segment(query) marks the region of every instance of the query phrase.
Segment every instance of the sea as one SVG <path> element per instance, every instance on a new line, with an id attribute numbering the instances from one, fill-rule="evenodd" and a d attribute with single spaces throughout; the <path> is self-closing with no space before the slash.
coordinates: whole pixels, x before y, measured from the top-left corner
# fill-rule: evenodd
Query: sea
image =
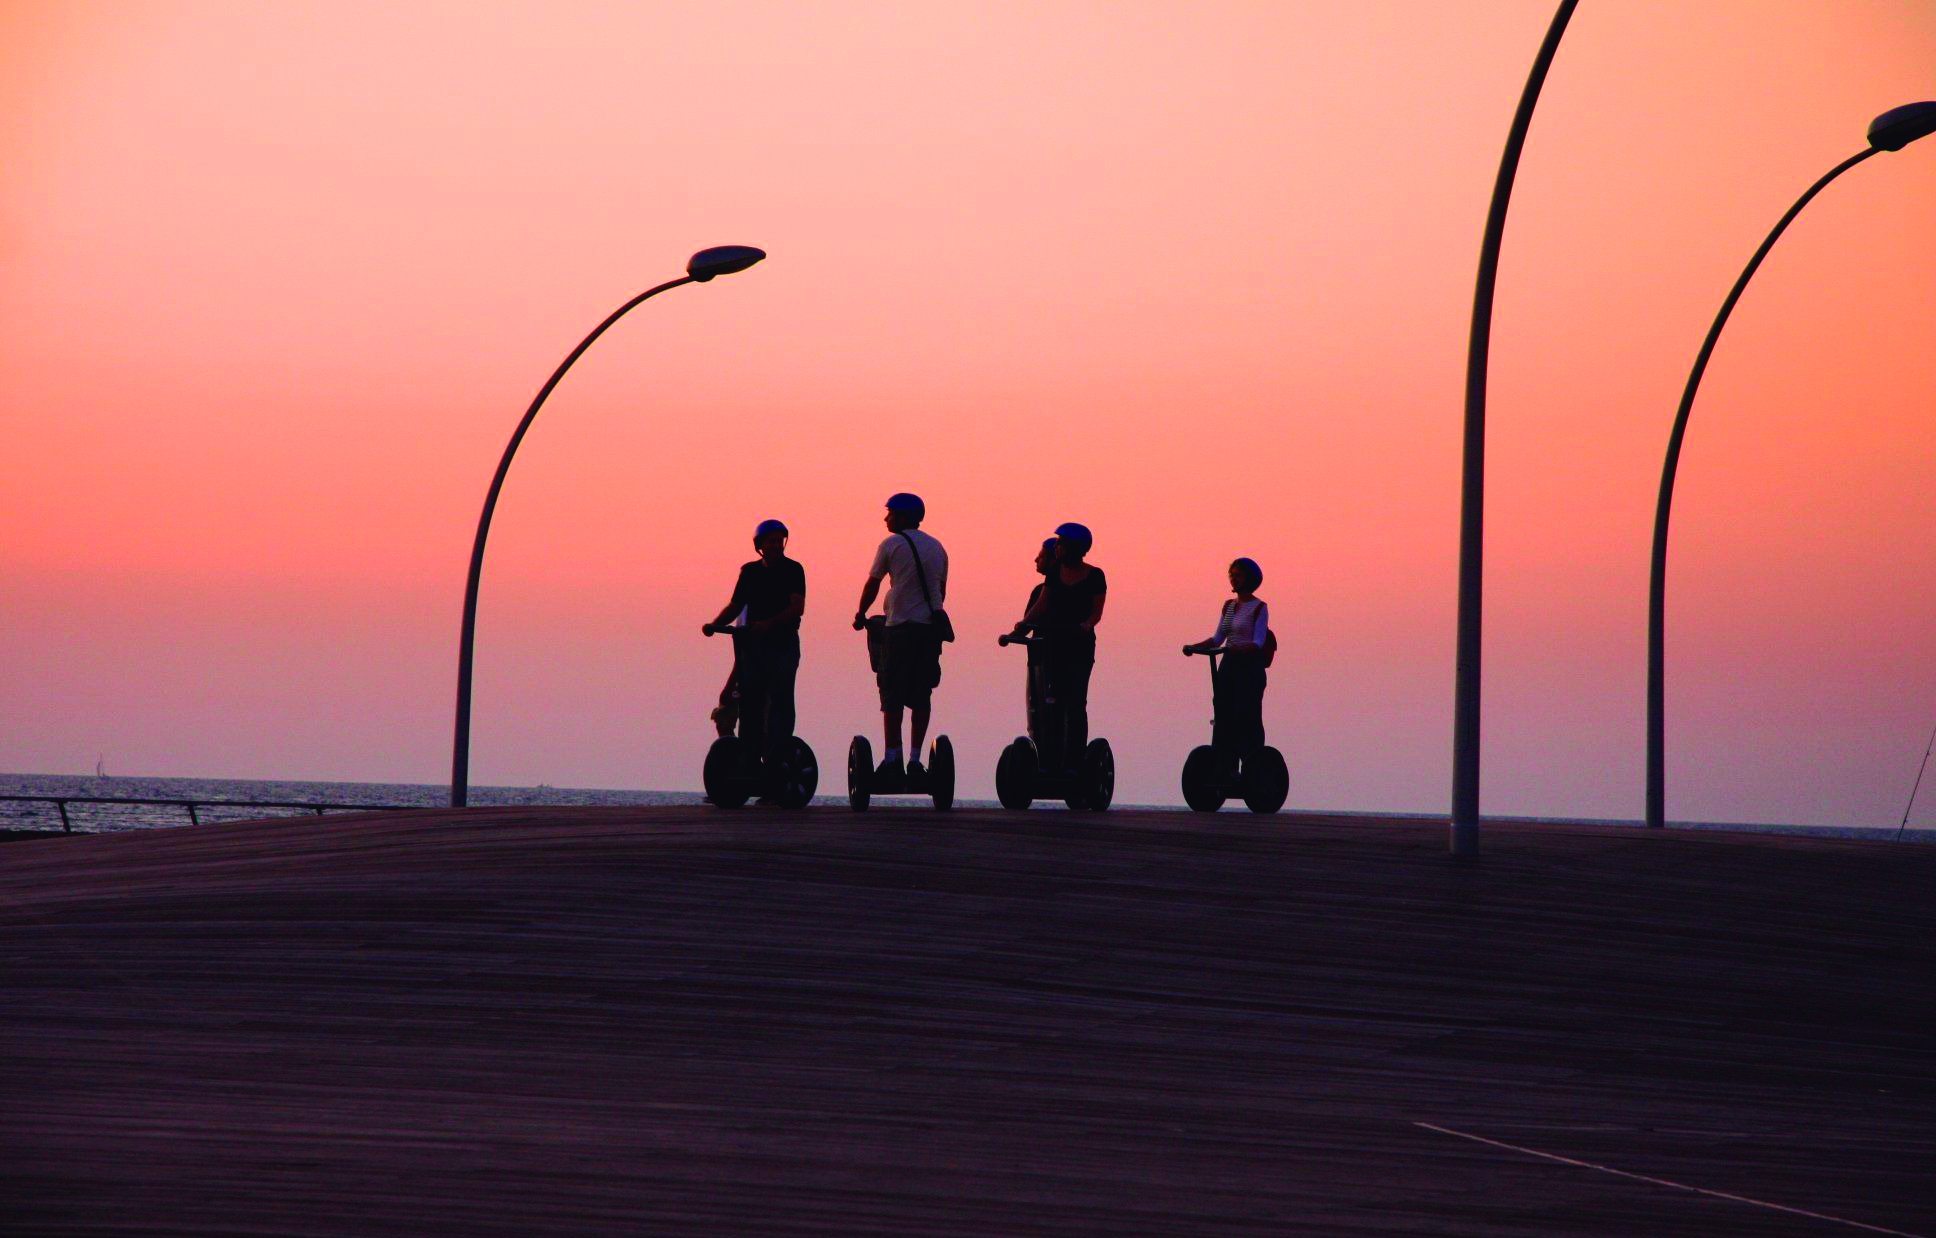
<path id="1" fill-rule="evenodd" d="M 134 776 L 87 776 L 0 774 L 0 830 L 60 829 L 62 823 L 58 806 L 5 798 L 11 796 L 73 796 L 122 799 L 193 800 L 196 804 L 195 816 L 202 822 L 255 819 L 271 816 L 313 814 L 314 810 L 221 805 L 222 801 L 276 801 L 326 804 L 349 810 L 360 805 L 439 807 L 449 804 L 449 784 L 428 784 L 253 780 Z M 471 786 L 468 799 L 472 805 L 695 805 L 703 802 L 702 793 L 539 787 Z M 191 814 L 181 805 L 68 803 L 66 810 L 73 832 L 101 832 L 189 825 Z"/>
<path id="2" fill-rule="evenodd" d="M 448 804 L 449 784 L 428 784 L 218 779 L 173 777 L 0 774 L 0 832 L 60 829 L 63 823 L 57 805 L 7 797 L 55 796 L 105 799 L 195 801 L 195 819 L 205 823 L 314 813 L 314 808 L 283 809 L 252 806 L 246 801 L 287 801 L 350 810 L 363 806 L 441 807 Z M 471 805 L 697 805 L 705 803 L 701 792 L 472 785 L 469 795 Z M 68 802 L 66 810 L 72 832 L 106 832 L 190 825 L 190 812 L 180 804 L 102 803 Z M 1824 837 L 1893 840 L 1899 837 L 1896 827 L 1800 825 L 1733 822 L 1672 822 L 1672 828 L 1775 833 Z M 1325 815 L 1382 820 L 1444 821 L 1443 813 L 1359 812 L 1326 808 Z M 1637 820 L 1504 816 L 1487 820 L 1542 821 L 1552 824 L 1641 827 Z M 1936 828 L 1912 825 L 1899 836 L 1905 842 L 1936 843 Z M 815 805 L 845 805 L 845 794 L 815 796 Z M 996 807 L 995 801 L 959 800 L 960 808 Z M 1120 808 L 1178 809 L 1181 805 L 1124 805 Z M 1041 808 L 1060 809 L 1060 803 L 1042 803 Z M 1232 804 L 1223 811 L 1242 812 L 1241 805 Z"/>

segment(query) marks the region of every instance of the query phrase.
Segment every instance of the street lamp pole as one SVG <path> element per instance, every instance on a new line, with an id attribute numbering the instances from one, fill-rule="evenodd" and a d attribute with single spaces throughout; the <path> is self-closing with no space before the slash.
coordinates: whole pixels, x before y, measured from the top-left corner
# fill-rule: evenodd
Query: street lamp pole
<path id="1" fill-rule="evenodd" d="M 1658 495 L 1651 552 L 1648 620 L 1647 720 L 1645 823 L 1650 828 L 1665 827 L 1664 708 L 1664 600 L 1669 521 L 1673 488 L 1685 433 L 1697 390 L 1721 332 L 1744 289 L 1782 233 L 1811 200 L 1840 175 L 1879 152 L 1896 150 L 1936 130 L 1936 102 L 1921 102 L 1897 108 L 1878 116 L 1868 128 L 1869 147 L 1842 161 L 1811 185 L 1776 223 L 1746 265 L 1723 302 L 1699 350 L 1682 393 L 1667 448 Z"/>
<path id="2" fill-rule="evenodd" d="M 746 269 L 766 256 L 762 250 L 744 246 L 721 246 L 699 252 L 689 261 L 686 275 L 646 290 L 611 313 L 574 348 L 540 389 L 509 440 L 490 485 L 477 526 L 467 580 L 460 639 L 450 805 L 463 808 L 467 804 L 473 650 L 477 598 L 486 541 L 495 505 L 515 452 L 546 398 L 578 357 L 616 321 L 645 300 L 686 283 L 705 282 L 717 276 Z"/>
<path id="3" fill-rule="evenodd" d="M 1484 233 L 1475 291 L 1467 361 L 1462 474 L 1450 849 L 1454 859 L 1476 859 L 1479 851 L 1482 571 L 1484 488 L 1485 409 L 1491 321 L 1498 262 L 1509 200 L 1519 158 L 1540 90 L 1577 0 L 1560 1 L 1527 79 L 1513 119 L 1495 183 Z"/>

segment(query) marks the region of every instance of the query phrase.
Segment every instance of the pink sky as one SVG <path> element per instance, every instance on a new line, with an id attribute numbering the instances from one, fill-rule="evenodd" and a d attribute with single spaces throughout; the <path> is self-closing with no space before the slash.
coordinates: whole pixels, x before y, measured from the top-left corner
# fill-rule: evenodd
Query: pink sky
<path id="1" fill-rule="evenodd" d="M 1208 733 L 1205 670 L 1175 650 L 1212 627 L 1229 557 L 1257 557 L 1283 643 L 1265 717 L 1293 772 L 1291 806 L 1442 811 L 1448 798 L 1459 419 L 1471 280 L 1491 176 L 1550 3 L 787 5 L 21 4 L 0 8 L 0 425 L 10 460 L 0 498 L 1 768 L 217 776 L 439 781 L 447 775 L 456 633 L 470 536 L 490 470 L 535 387 L 601 316 L 708 244 L 760 244 L 773 258 L 749 273 L 656 299 L 598 343 L 555 394 L 516 462 L 495 524 L 480 607 L 474 782 L 694 788 L 727 648 L 700 638 L 763 516 L 787 519 L 810 582 L 800 725 L 835 781 L 848 735 L 877 729 L 863 651 L 846 626 L 889 491 L 919 490 L 953 556 L 956 625 L 938 712 L 964 760 L 964 795 L 990 796 L 997 748 L 1020 729 L 1020 657 L 992 645 L 1027 593 L 1034 542 L 1065 518 L 1090 523 L 1113 586 L 1091 716 L 1117 749 L 1121 801 L 1174 801 L 1181 757 Z M 1891 105 L 1936 96 L 1936 15 L 1924 0 L 1740 0 L 1711 4 L 1584 2 L 1557 57 L 1523 161 L 1501 265 L 1489 457 L 1485 811 L 1637 817 L 1641 803 L 1647 542 L 1661 455 L 1681 382 L 1718 301 L 1769 225 Z M 1755 280 L 1709 369 L 1681 468 L 1669 593 L 1669 816 L 1893 825 L 1935 715 L 1936 329 L 1936 141 L 1868 161 L 1808 208 Z"/>

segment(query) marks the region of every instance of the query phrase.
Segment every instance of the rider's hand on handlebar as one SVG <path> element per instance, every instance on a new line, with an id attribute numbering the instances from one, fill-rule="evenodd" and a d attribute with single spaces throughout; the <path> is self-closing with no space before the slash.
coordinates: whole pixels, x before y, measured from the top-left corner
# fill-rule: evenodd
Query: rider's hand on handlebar
<path id="1" fill-rule="evenodd" d="M 866 615 L 864 611 L 857 611 L 854 616 L 852 624 L 853 629 L 857 631 L 865 630 L 866 624 Z"/>
<path id="2" fill-rule="evenodd" d="M 716 627 L 712 622 L 708 622 L 702 625 L 702 632 L 704 636 L 709 637 L 713 636 L 716 631 Z"/>

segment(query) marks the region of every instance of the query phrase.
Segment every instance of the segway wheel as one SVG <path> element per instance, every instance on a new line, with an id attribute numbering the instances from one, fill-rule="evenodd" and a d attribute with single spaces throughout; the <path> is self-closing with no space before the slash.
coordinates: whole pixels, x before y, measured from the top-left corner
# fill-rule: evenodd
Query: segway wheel
<path id="1" fill-rule="evenodd" d="M 867 810 L 871 801 L 871 782 L 873 767 L 870 743 L 864 736 L 855 736 L 850 743 L 847 761 L 847 777 L 848 799 L 851 809 L 858 812 Z"/>
<path id="2" fill-rule="evenodd" d="M 1221 786 L 1219 762 L 1215 749 L 1208 745 L 1200 745 L 1190 752 L 1182 769 L 1181 782 L 1184 799 L 1192 810 L 1200 812 L 1217 812 L 1223 805 L 1227 797 Z"/>
<path id="3" fill-rule="evenodd" d="M 789 809 L 802 809 L 812 800 L 818 781 L 817 760 L 810 746 L 801 738 L 794 736 L 781 741 L 776 754 L 768 759 L 769 792 L 779 806 Z"/>
<path id="4" fill-rule="evenodd" d="M 1005 809 L 1019 810 L 1028 808 L 1033 800 L 1034 782 L 1039 768 L 1034 744 L 1025 737 L 1019 737 L 1004 749 L 998 760 L 996 775 L 996 787 L 999 801 Z"/>
<path id="5" fill-rule="evenodd" d="M 929 789 L 935 810 L 948 811 L 953 808 L 956 770 L 954 753 L 951 741 L 946 735 L 937 737 L 931 744 L 927 766 Z"/>
<path id="6" fill-rule="evenodd" d="M 1281 753 L 1272 746 L 1264 746 L 1249 755 L 1242 763 L 1241 780 L 1241 793 L 1244 801 L 1253 813 L 1274 814 L 1280 810 L 1288 795 L 1288 770 Z"/>
<path id="7" fill-rule="evenodd" d="M 1083 807 L 1093 811 L 1103 811 L 1109 808 L 1113 799 L 1115 776 L 1113 752 L 1105 738 L 1090 741 L 1084 755 L 1081 773 Z"/>
<path id="8" fill-rule="evenodd" d="M 750 796 L 752 780 L 748 776 L 749 757 L 744 744 L 735 736 L 717 737 L 707 752 L 702 771 L 702 779 L 708 798 L 714 805 L 724 808 L 736 808 L 742 806 Z"/>

